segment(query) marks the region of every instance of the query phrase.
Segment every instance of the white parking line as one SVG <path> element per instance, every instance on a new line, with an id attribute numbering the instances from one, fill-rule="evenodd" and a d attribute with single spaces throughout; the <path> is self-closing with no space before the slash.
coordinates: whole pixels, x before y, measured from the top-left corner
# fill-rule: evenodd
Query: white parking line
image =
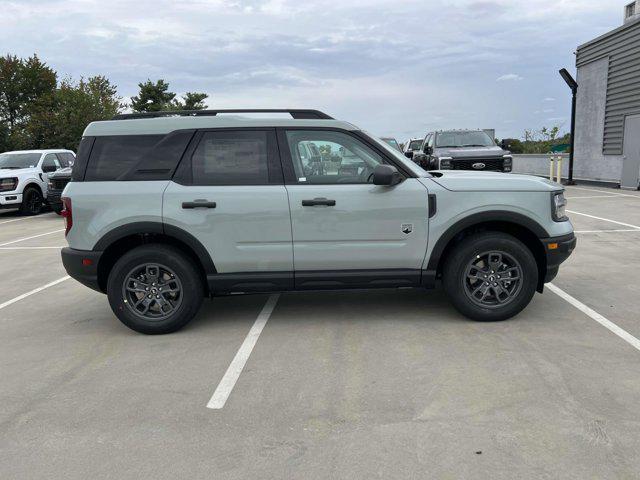
<path id="1" fill-rule="evenodd" d="M 626 223 L 613 220 L 605 218 L 579 212 L 571 210 L 566 210 L 566 212 L 583 216 L 599 220 L 605 221 L 624 226 L 633 228 L 634 229 L 640 229 L 640 226 L 638 226 Z"/>
<path id="2" fill-rule="evenodd" d="M 26 246 L 24 247 L 0 247 L 0 250 L 31 250 L 50 249 L 54 249 L 59 250 L 65 247 L 61 246 Z"/>
<path id="3" fill-rule="evenodd" d="M 9 220 L 3 221 L 0 222 L 0 225 L 14 222 L 32 219 L 37 218 L 43 218 L 43 216 L 29 216 L 27 217 L 22 217 Z"/>
<path id="4" fill-rule="evenodd" d="M 577 234 L 594 233 L 606 233 L 627 232 L 640 232 L 640 229 L 613 229 L 609 230 L 577 230 L 573 232 Z"/>
<path id="5" fill-rule="evenodd" d="M 566 199 L 584 199 L 603 198 L 615 198 L 618 196 L 616 195 L 594 195 L 590 196 L 565 196 Z"/>
<path id="6" fill-rule="evenodd" d="M 208 403 L 206 408 L 213 409 L 222 409 L 224 406 L 236 383 L 262 331 L 274 309 L 280 295 L 278 294 L 271 294 L 268 299 L 231 363 Z"/>
<path id="7" fill-rule="evenodd" d="M 0 310 L 19 301 L 30 296 L 69 279 L 69 276 L 65 276 L 47 284 L 32 290 L 26 293 L 0 304 Z"/>
<path id="8" fill-rule="evenodd" d="M 586 305 L 576 299 L 552 283 L 548 283 L 546 286 L 554 293 L 572 305 L 609 330 L 613 333 L 621 338 L 638 350 L 640 350 L 640 340 L 635 337 L 620 327 Z"/>
<path id="9" fill-rule="evenodd" d="M 610 195 L 617 196 L 631 197 L 636 198 L 640 198 L 640 196 L 639 195 L 627 194 L 602 190 L 589 188 L 584 188 L 572 186 L 567 186 L 566 189 L 573 189 L 586 191 L 593 192 L 606 193 Z"/>
<path id="10" fill-rule="evenodd" d="M 35 238 L 36 238 L 57 233 L 62 232 L 65 230 L 63 229 L 59 229 L 57 230 L 48 232 L 40 234 L 22 238 L 15 240 L 3 243 L 0 244 L 0 247 L 17 243 Z"/>

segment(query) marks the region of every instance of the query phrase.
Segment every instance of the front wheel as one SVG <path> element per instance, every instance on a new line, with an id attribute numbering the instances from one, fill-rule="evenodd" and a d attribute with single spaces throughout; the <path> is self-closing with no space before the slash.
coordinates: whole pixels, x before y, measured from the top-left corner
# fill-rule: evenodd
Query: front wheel
<path id="1" fill-rule="evenodd" d="M 174 332 L 182 328 L 197 314 L 204 297 L 204 288 L 201 276 L 190 258 L 176 248 L 161 244 L 148 244 L 136 248 L 128 252 L 117 261 L 110 273 L 107 284 L 107 293 L 110 305 L 116 316 L 128 327 L 138 332 L 148 334 L 164 334 Z"/>
<path id="2" fill-rule="evenodd" d="M 23 200 L 20 206 L 20 213 L 23 215 L 28 215 L 30 216 L 39 214 L 43 208 L 43 198 L 41 192 L 36 188 L 31 187 L 26 189 L 23 194 Z"/>
<path id="3" fill-rule="evenodd" d="M 482 232 L 470 236 L 461 241 L 448 256 L 443 267 L 443 286 L 454 307 L 465 316 L 477 321 L 493 321 L 504 320 L 514 316 L 526 307 L 535 293 L 538 280 L 538 270 L 534 256 L 524 244 L 513 236 L 499 232 Z"/>

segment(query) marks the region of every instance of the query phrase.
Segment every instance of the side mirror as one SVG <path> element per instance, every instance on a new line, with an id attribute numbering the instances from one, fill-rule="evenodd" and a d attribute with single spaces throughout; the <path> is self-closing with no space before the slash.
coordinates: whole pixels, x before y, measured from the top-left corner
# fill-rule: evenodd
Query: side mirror
<path id="1" fill-rule="evenodd" d="M 52 165 L 45 165 L 47 166 L 43 166 L 42 169 L 43 173 L 51 173 L 56 171 L 56 167 Z"/>
<path id="2" fill-rule="evenodd" d="M 425 146 L 423 150 L 426 155 L 431 155 L 433 152 L 433 147 L 426 145 Z"/>
<path id="3" fill-rule="evenodd" d="M 382 164 L 375 167 L 373 174 L 373 183 L 376 185 L 392 186 L 397 184 L 401 182 L 402 178 L 396 167 L 390 165 Z"/>
<path id="4" fill-rule="evenodd" d="M 407 158 L 412 159 L 414 154 L 413 151 L 409 150 L 409 151 L 404 152 L 404 154 Z"/>

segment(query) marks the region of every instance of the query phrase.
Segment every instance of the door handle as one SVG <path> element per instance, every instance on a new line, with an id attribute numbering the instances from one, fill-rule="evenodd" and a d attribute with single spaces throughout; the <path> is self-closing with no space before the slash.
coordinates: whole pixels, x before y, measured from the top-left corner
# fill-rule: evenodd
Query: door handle
<path id="1" fill-rule="evenodd" d="M 331 199 L 328 199 L 323 197 L 321 198 L 316 198 L 312 199 L 302 200 L 302 206 L 334 206 L 336 205 L 336 201 Z"/>
<path id="2" fill-rule="evenodd" d="M 210 202 L 202 199 L 198 199 L 190 202 L 183 202 L 182 204 L 182 208 L 185 209 L 208 208 L 216 208 L 216 202 Z"/>

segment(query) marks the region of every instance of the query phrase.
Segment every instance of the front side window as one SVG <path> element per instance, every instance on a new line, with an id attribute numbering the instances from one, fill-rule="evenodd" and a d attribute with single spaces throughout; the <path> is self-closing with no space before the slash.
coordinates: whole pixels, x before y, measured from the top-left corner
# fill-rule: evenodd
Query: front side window
<path id="1" fill-rule="evenodd" d="M 433 147 L 434 145 L 434 135 L 432 134 L 430 134 L 427 141 L 427 144 L 429 147 Z"/>
<path id="2" fill-rule="evenodd" d="M 66 168 L 73 165 L 74 157 L 71 153 L 63 152 L 56 154 L 59 160 L 62 167 Z"/>
<path id="3" fill-rule="evenodd" d="M 354 184 L 371 182 L 373 171 L 377 165 L 384 163 L 382 156 L 377 153 L 353 136 L 344 133 L 331 131 L 295 130 L 286 131 L 287 140 L 292 159 L 296 179 L 298 184 L 324 184 L 349 183 Z M 306 158 L 300 154 L 300 145 L 305 145 L 310 153 Z"/>
<path id="4" fill-rule="evenodd" d="M 60 168 L 61 168 L 60 162 L 55 154 L 47 154 L 43 160 L 42 169 L 43 172 L 48 173 L 53 172 Z"/>
<path id="5" fill-rule="evenodd" d="M 274 174 L 270 175 L 269 160 L 273 133 L 265 131 L 239 130 L 237 131 L 216 131 L 203 133 L 202 137 L 192 157 L 192 184 L 197 185 L 267 185 Z"/>
<path id="6" fill-rule="evenodd" d="M 453 131 L 451 132 L 442 132 L 438 134 L 436 144 L 438 148 L 484 147 L 495 146 L 494 142 L 484 131 Z"/>
<path id="7" fill-rule="evenodd" d="M 420 150 L 422 146 L 423 140 L 412 140 L 409 145 L 409 150 L 414 151 L 418 151 Z"/>

